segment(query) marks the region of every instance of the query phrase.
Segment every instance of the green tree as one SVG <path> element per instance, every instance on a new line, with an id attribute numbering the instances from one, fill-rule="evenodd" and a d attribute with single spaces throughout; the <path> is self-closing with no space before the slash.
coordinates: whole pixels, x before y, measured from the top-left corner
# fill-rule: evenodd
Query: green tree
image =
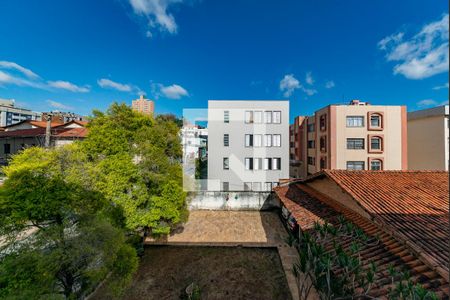
<path id="1" fill-rule="evenodd" d="M 94 185 L 98 191 L 104 195 L 107 200 L 119 206 L 123 213 L 125 227 L 130 230 L 142 231 L 146 234 L 166 234 L 176 225 L 186 219 L 187 211 L 185 202 L 186 196 L 182 189 L 182 172 L 181 161 L 182 151 L 179 138 L 179 128 L 172 118 L 166 116 L 153 118 L 134 112 L 127 105 L 114 103 L 105 113 L 99 112 L 94 112 L 94 116 L 89 126 L 89 135 L 82 144 L 86 154 L 95 167 L 95 175 Z M 167 194 L 168 185 L 172 186 L 173 194 Z"/>
<path id="2" fill-rule="evenodd" d="M 0 250 L 0 297 L 5 298 L 34 299 L 63 297 L 68 299 L 81 297 L 92 290 L 109 272 L 118 286 L 124 286 L 130 279 L 137 266 L 136 254 L 133 248 L 127 244 L 123 230 L 112 225 L 110 221 L 110 209 L 102 194 L 95 190 L 88 180 L 92 171 L 89 164 L 79 167 L 88 159 L 77 144 L 55 149 L 30 148 L 15 156 L 8 167 L 4 168 L 7 179 L 0 191 L 0 234 L 5 240 Z M 123 253 L 130 255 L 125 260 Z"/>

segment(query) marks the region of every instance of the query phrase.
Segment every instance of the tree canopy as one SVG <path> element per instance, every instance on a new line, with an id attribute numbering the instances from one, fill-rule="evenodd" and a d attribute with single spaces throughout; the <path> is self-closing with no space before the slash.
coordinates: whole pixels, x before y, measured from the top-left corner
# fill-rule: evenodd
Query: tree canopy
<path id="1" fill-rule="evenodd" d="M 52 149 L 32 147 L 14 156 L 7 167 L 3 170 L 7 178 L 0 190 L 0 293 L 0 298 L 38 299 L 43 298 L 78 298 L 86 296 L 108 274 L 108 284 L 119 293 L 130 279 L 137 266 L 136 250 L 130 242 L 137 233 L 160 235 L 169 233 L 171 229 L 188 217 L 185 201 L 186 195 L 182 187 L 181 150 L 178 133 L 179 127 L 171 116 L 149 117 L 135 112 L 125 105 L 115 103 L 105 112 L 95 111 L 89 125 L 89 134 L 84 141 Z"/>

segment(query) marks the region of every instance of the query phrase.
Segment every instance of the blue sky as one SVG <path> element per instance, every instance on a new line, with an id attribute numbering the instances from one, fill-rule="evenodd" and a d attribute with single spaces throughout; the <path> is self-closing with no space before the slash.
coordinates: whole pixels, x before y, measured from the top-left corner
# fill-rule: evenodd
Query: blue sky
<path id="1" fill-rule="evenodd" d="M 0 99 L 16 99 L 17 104 L 39 111 L 61 109 L 88 115 L 93 108 L 106 109 L 112 101 L 123 101 L 129 103 L 142 92 L 155 101 L 157 113 L 171 112 L 180 115 L 183 108 L 205 108 L 209 99 L 290 99 L 291 116 L 309 114 L 330 103 L 342 103 L 352 99 L 360 99 L 375 104 L 402 104 L 413 110 L 442 104 L 448 101 L 448 2 L 440 0 L 416 1 L 370 1 L 332 0 L 328 1 L 268 0 L 94 0 L 55 1 L 51 0 L 1 0 L 0 8 Z"/>

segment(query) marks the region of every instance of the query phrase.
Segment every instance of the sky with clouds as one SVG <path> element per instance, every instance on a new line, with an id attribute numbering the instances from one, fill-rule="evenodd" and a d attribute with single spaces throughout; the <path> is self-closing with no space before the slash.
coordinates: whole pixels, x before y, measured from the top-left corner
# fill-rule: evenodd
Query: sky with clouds
<path id="1" fill-rule="evenodd" d="M 155 100 L 157 113 L 173 113 L 181 115 L 184 108 L 207 108 L 207 99 L 290 99 L 291 116 L 309 114 L 322 107 L 332 103 L 344 103 L 354 98 L 376 104 L 406 105 L 412 110 L 435 106 L 448 102 L 449 40 L 448 2 L 439 0 L 417 1 L 390 1 L 330 0 L 322 1 L 276 0 L 271 1 L 241 0 L 63 0 L 2 0 L 0 7 L 0 99 L 15 99 L 17 104 L 37 111 L 62 110 L 88 114 L 94 109 L 105 110 L 112 101 L 130 103 L 142 93 Z"/>

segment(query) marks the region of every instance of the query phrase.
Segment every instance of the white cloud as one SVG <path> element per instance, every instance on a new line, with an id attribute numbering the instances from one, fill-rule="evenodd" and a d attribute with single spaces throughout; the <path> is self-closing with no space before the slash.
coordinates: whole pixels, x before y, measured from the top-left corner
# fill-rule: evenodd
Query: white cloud
<path id="1" fill-rule="evenodd" d="M 84 87 L 78 86 L 72 83 L 67 81 L 63 81 L 59 80 L 60 81 L 49 81 L 47 82 L 50 87 L 60 89 L 67 90 L 72 92 L 76 92 L 85 93 L 90 91 L 89 87 L 85 86 Z"/>
<path id="2" fill-rule="evenodd" d="M 48 104 L 50 106 L 57 109 L 65 110 L 69 110 L 73 109 L 73 107 L 63 104 L 62 103 L 51 100 L 46 100 L 46 101 Z"/>
<path id="3" fill-rule="evenodd" d="M 172 99 L 179 99 L 182 97 L 187 96 L 189 95 L 186 89 L 176 84 L 175 84 L 168 86 L 164 86 L 160 89 L 162 94 L 166 97 Z"/>
<path id="4" fill-rule="evenodd" d="M 306 93 L 309 97 L 317 93 L 317 91 L 318 90 L 305 88 L 294 76 L 293 74 L 288 74 L 284 76 L 284 77 L 280 82 L 279 87 L 281 92 L 283 92 L 283 96 L 285 97 L 289 97 L 293 94 L 296 89 L 299 89 Z"/>
<path id="5" fill-rule="evenodd" d="M 422 108 L 439 106 L 446 105 L 448 105 L 448 100 L 441 101 L 441 102 L 431 99 L 426 99 L 419 101 L 416 103 L 417 107 Z"/>
<path id="6" fill-rule="evenodd" d="M 181 86 L 177 84 L 173 84 L 168 86 L 164 86 L 163 84 L 156 83 L 152 83 L 151 86 L 152 91 L 153 95 L 156 99 L 162 96 L 171 99 L 179 99 L 186 96 L 189 96 L 189 92 L 184 88 Z"/>
<path id="7" fill-rule="evenodd" d="M 314 84 L 314 80 L 312 76 L 311 72 L 307 72 L 306 75 L 306 76 L 305 80 L 307 84 L 312 85 Z"/>
<path id="8" fill-rule="evenodd" d="M 284 76 L 284 77 L 280 82 L 279 87 L 281 92 L 282 90 L 284 97 L 290 97 L 297 88 L 298 90 L 301 86 L 300 82 L 295 78 L 293 74 L 288 74 Z"/>
<path id="9" fill-rule="evenodd" d="M 442 85 L 433 87 L 432 89 L 434 90 L 447 89 L 449 88 L 449 83 L 447 83 L 449 82 L 445 83 Z"/>
<path id="10" fill-rule="evenodd" d="M 329 82 L 328 80 L 325 84 L 325 88 L 330 89 L 334 87 L 335 87 L 335 82 L 331 80 Z"/>
<path id="11" fill-rule="evenodd" d="M 401 74 L 410 79 L 423 79 L 444 72 L 448 72 L 449 68 L 449 15 L 445 14 L 440 20 L 428 24 L 423 27 L 420 32 L 416 34 L 408 40 L 404 41 L 404 32 L 389 36 L 381 40 L 378 44 L 379 49 L 386 51 L 386 57 L 388 61 L 395 61 L 400 62 L 394 68 L 394 74 Z"/>
<path id="12" fill-rule="evenodd" d="M 9 84 L 13 85 L 22 86 L 27 86 L 37 88 L 45 89 L 46 87 L 44 84 L 30 80 L 18 77 L 2 71 L 0 71 L 0 86 L 5 85 L 9 85 Z"/>
<path id="13" fill-rule="evenodd" d="M 118 83 L 108 79 L 102 78 L 97 81 L 98 85 L 103 88 L 110 88 L 115 89 L 119 91 L 127 92 L 131 92 L 133 88 L 132 87 L 131 85 L 127 84 Z"/>
<path id="14" fill-rule="evenodd" d="M 302 87 L 302 91 L 304 92 L 309 96 L 311 96 L 317 93 L 317 90 L 313 89 L 309 89 Z"/>
<path id="15" fill-rule="evenodd" d="M 386 50 L 387 46 L 388 45 L 392 43 L 400 43 L 403 38 L 404 34 L 403 32 L 399 32 L 399 33 L 388 36 L 384 38 L 378 43 L 378 47 L 382 50 Z"/>
<path id="16" fill-rule="evenodd" d="M 174 35 L 177 31 L 177 25 L 175 20 L 172 14 L 168 12 L 169 7 L 176 3 L 180 3 L 184 0 L 129 0 L 135 14 L 139 15 L 144 16 L 148 19 L 148 24 L 149 28 L 156 28 L 162 31 L 166 31 Z M 147 38 L 153 35 L 149 29 L 146 33 Z"/>
<path id="17" fill-rule="evenodd" d="M 37 79 L 35 78 L 39 78 L 39 76 L 35 73 L 29 69 L 23 67 L 16 63 L 7 61 L 0 61 L 0 68 L 5 69 L 12 69 L 20 72 L 30 78 Z"/>

